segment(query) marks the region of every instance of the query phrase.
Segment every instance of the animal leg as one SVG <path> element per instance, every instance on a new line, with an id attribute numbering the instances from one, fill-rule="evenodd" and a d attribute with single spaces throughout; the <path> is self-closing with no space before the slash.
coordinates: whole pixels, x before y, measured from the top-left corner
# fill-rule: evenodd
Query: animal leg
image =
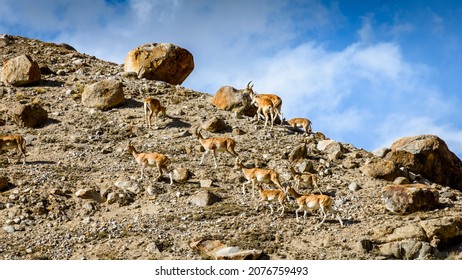
<path id="1" fill-rule="evenodd" d="M 8 163 L 9 163 L 10 165 L 11 161 L 7 153 L 5 153 L 5 154 L 7 158 Z"/>
<path id="2" fill-rule="evenodd" d="M 199 165 L 202 165 L 205 157 L 208 152 L 208 150 L 205 150 L 205 152 L 203 154 Z"/>
<path id="3" fill-rule="evenodd" d="M 323 215 L 323 219 L 322 220 L 318 225 L 319 226 L 321 226 L 324 222 L 327 216 L 327 212 L 326 214 L 324 207 L 321 207 L 320 209 Z"/>
<path id="4" fill-rule="evenodd" d="M 141 167 L 141 180 L 143 180 L 144 176 L 144 170 L 145 166 L 143 164 Z"/>
<path id="5" fill-rule="evenodd" d="M 148 121 L 148 127 L 151 127 L 152 125 L 152 121 L 151 123 L 152 119 L 153 111 L 149 110 Z"/>
<path id="6" fill-rule="evenodd" d="M 298 214 L 301 209 L 299 207 L 296 211 L 296 219 L 298 223 L 299 221 L 299 214 Z"/>
<path id="7" fill-rule="evenodd" d="M 274 210 L 271 204 L 272 203 L 267 203 L 267 204 L 269 207 L 271 211 L 270 214 L 273 214 Z"/>
<path id="8" fill-rule="evenodd" d="M 218 166 L 216 161 L 217 151 L 214 149 L 212 154 L 215 166 L 215 170 Z"/>
<path id="9" fill-rule="evenodd" d="M 255 180 L 253 180 L 251 181 L 252 185 L 252 197 L 255 197 Z"/>
<path id="10" fill-rule="evenodd" d="M 279 215 L 283 216 L 284 214 L 285 209 L 284 205 L 281 205 L 278 209 L 279 212 L 279 209 L 282 209 L 281 214 Z"/>
<path id="11" fill-rule="evenodd" d="M 248 184 L 252 182 L 250 181 L 246 181 L 248 182 L 244 182 L 242 186 L 242 191 L 244 197 L 245 195 L 245 185 L 246 185 Z"/>

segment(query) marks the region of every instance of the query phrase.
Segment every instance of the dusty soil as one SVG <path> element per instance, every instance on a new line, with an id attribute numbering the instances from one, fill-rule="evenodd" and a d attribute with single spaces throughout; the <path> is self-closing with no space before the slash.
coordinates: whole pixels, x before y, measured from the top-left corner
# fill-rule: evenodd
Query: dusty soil
<path id="1" fill-rule="evenodd" d="M 342 159 L 332 160 L 314 148 L 319 139 L 295 132 L 286 125 L 278 125 L 272 130 L 263 128 L 263 124 L 247 117 L 238 117 L 229 112 L 217 110 L 210 102 L 213 93 L 203 93 L 157 81 L 139 80 L 122 75 L 123 67 L 57 45 L 14 36 L 14 43 L 0 50 L 0 63 L 22 53 L 30 54 L 41 66 L 46 66 L 55 73 L 42 76 L 42 81 L 37 85 L 26 87 L 11 87 L 0 83 L 0 118 L 6 122 L 0 128 L 0 134 L 21 133 L 27 141 L 27 164 L 9 164 L 4 156 L 0 155 L 0 176 L 6 176 L 10 183 L 7 191 L 0 192 L 0 259 L 204 259 L 204 255 L 191 248 L 190 243 L 204 239 L 219 240 L 226 245 L 263 251 L 262 259 L 392 259 L 376 248 L 374 234 L 380 228 L 396 228 L 426 220 L 461 216 L 461 195 L 459 191 L 437 186 L 441 191 L 453 194 L 450 199 L 441 198 L 441 208 L 405 215 L 394 215 L 385 209 L 381 196 L 383 187 L 391 182 L 368 178 L 357 168 L 375 156 L 344 142 L 346 150 Z M 346 227 L 342 227 L 331 215 L 322 227 L 316 227 L 321 217 L 316 213 L 309 215 L 306 221 L 296 222 L 293 200 L 288 206 L 284 215 L 270 214 L 266 207 L 255 210 L 257 199 L 250 196 L 250 187 L 245 198 L 240 194 L 243 180 L 242 172 L 233 168 L 235 159 L 224 153 L 218 157 L 219 168 L 214 169 L 211 156 L 207 155 L 204 166 L 198 165 L 202 154 L 198 140 L 188 132 L 214 116 L 221 116 L 230 128 L 222 133 L 204 132 L 204 136 L 231 136 L 237 141 L 236 149 L 245 164 L 273 168 L 280 173 L 284 184 L 290 184 L 290 174 L 285 164 L 292 149 L 304 142 L 312 149 L 306 160 L 320 176 L 320 190 L 334 197 Z M 170 185 L 167 175 L 159 181 L 153 180 L 154 176 L 149 170 L 149 177 L 140 182 L 140 168 L 126 149 L 129 139 L 139 151 L 164 153 L 172 160 L 171 168 L 187 168 L 192 174 L 187 182 Z M 80 98 L 84 86 L 109 77 L 123 81 L 126 104 L 120 108 L 104 111 L 83 107 Z M 33 129 L 17 127 L 7 113 L 20 103 L 39 102 L 48 112 L 50 120 L 42 127 Z M 168 104 L 167 116 L 160 119 L 158 128 L 145 128 L 142 100 L 149 95 L 155 96 L 163 103 Z M 223 199 L 211 206 L 201 207 L 189 204 L 190 198 L 205 188 Z M 439 249 L 442 253 L 427 258 L 462 258 L 460 241 Z M 80 189 L 93 189 L 102 195 L 103 199 L 85 199 L 75 196 Z M 111 204 L 103 198 L 114 192 L 119 199 Z M 201 187 L 200 180 L 212 179 L 212 187 Z M 353 191 L 347 187 L 354 181 L 361 188 Z M 374 246 L 366 250 L 362 245 L 369 239 Z M 233 135 L 232 128 L 240 128 L 245 134 Z"/>

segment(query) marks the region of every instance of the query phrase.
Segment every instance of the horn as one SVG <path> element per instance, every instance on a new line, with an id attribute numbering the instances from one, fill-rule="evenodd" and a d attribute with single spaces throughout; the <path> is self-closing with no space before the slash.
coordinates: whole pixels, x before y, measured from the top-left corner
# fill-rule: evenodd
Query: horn
<path id="1" fill-rule="evenodd" d="M 253 82 L 251 81 L 250 80 L 246 87 L 249 88 L 251 83 Z M 252 86 L 253 86 L 253 85 L 252 84 Z"/>

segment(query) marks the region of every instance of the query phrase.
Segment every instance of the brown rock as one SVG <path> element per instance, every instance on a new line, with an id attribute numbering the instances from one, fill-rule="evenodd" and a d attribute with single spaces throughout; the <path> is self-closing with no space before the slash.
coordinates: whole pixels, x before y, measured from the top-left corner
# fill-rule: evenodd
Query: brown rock
<path id="1" fill-rule="evenodd" d="M 167 43 L 153 43 L 140 46 L 132 50 L 127 54 L 124 65 L 124 72 L 136 72 L 139 78 L 145 78 L 151 80 L 160 80 L 175 85 L 181 84 L 194 69 L 194 62 L 192 54 L 187 50 L 175 45 Z"/>
<path id="2" fill-rule="evenodd" d="M 439 202 L 439 193 L 435 188 L 421 184 L 410 184 L 406 185 L 388 185 L 383 190 L 382 196 L 384 200 L 386 209 L 395 213 L 402 214 L 414 212 L 422 210 L 429 210 L 438 206 Z"/>
<path id="3" fill-rule="evenodd" d="M 244 93 L 245 89 L 239 90 L 233 87 L 229 86 L 223 86 L 217 91 L 214 97 L 211 101 L 212 104 L 219 109 L 228 111 L 232 111 L 242 115 L 253 116 L 256 114 L 256 107 L 251 104 L 251 99 L 248 93 Z"/>
<path id="4" fill-rule="evenodd" d="M 46 110 L 42 108 L 39 104 L 36 103 L 32 104 L 21 104 L 12 110 L 12 119 L 18 126 L 23 127 L 37 128 L 44 124 L 48 119 L 48 114 Z"/>
<path id="5" fill-rule="evenodd" d="M 115 80 L 103 80 L 86 87 L 82 95 L 82 104 L 87 107 L 97 108 L 99 109 L 106 110 L 123 105 L 125 101 L 122 82 Z"/>
<path id="6" fill-rule="evenodd" d="M 453 241 L 461 237 L 462 235 L 462 217 L 445 217 L 441 218 L 421 221 L 420 224 L 426 233 L 432 245 L 436 247 L 443 246 L 453 243 Z"/>
<path id="7" fill-rule="evenodd" d="M 402 138 L 392 144 L 390 153 L 386 156 L 398 165 L 406 167 L 412 172 L 416 174 L 420 174 L 425 178 L 435 183 L 451 187 L 462 190 L 462 161 L 453 153 L 449 150 L 445 142 L 437 136 L 431 135 L 423 135 L 419 136 Z"/>
<path id="8" fill-rule="evenodd" d="M 38 63 L 33 60 L 30 56 L 26 55 L 21 55 L 7 61 L 3 64 L 1 76 L 1 80 L 11 85 L 16 86 L 23 86 L 32 84 L 40 81 L 41 77 L 40 67 L 39 67 Z"/>
<path id="9" fill-rule="evenodd" d="M 373 236 L 376 242 L 380 244 L 385 243 L 400 241 L 411 239 L 415 240 L 428 241 L 427 236 L 424 230 L 421 226 L 414 224 L 410 224 L 395 228 L 381 227 L 375 228 Z"/>
<path id="10" fill-rule="evenodd" d="M 218 117 L 212 117 L 211 119 L 207 121 L 202 125 L 202 129 L 212 132 L 219 132 L 224 130 L 228 127 L 227 126 L 226 122 L 222 119 Z"/>
<path id="11" fill-rule="evenodd" d="M 190 174 L 189 170 L 185 168 L 177 168 L 173 170 L 173 180 L 176 182 L 182 183 L 186 182 L 189 178 Z"/>
<path id="12" fill-rule="evenodd" d="M 421 241 L 415 240 L 402 240 L 404 241 L 386 243 L 382 245 L 378 246 L 378 248 L 381 254 L 386 256 L 393 257 L 397 259 L 413 260 L 414 259 L 426 259 L 431 258 L 433 253 L 433 249 L 429 243 Z"/>
<path id="13" fill-rule="evenodd" d="M 379 159 L 381 160 L 371 162 L 364 165 L 359 169 L 366 175 L 373 178 L 384 179 L 384 180 L 393 181 L 396 177 L 400 176 L 400 171 L 398 168 L 392 161 Z"/>
<path id="14" fill-rule="evenodd" d="M 86 189 L 80 189 L 74 194 L 78 197 L 84 199 L 90 199 L 101 203 L 104 202 L 104 198 L 102 197 L 100 193 L 92 189 L 84 188 Z"/>

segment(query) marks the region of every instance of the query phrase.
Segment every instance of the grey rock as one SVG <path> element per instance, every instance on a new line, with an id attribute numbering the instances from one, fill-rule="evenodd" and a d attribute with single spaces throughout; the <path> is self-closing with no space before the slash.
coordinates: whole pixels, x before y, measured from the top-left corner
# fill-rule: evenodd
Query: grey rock
<path id="1" fill-rule="evenodd" d="M 202 207 L 209 206 L 217 202 L 221 201 L 221 198 L 213 193 L 209 191 L 201 191 L 189 198 L 189 203 L 197 206 Z"/>

